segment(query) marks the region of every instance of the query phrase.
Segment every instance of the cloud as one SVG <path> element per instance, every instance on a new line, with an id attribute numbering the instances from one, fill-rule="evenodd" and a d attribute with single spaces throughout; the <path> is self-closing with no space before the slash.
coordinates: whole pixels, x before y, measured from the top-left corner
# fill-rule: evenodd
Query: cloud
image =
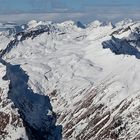
<path id="1" fill-rule="evenodd" d="M 14 14 L 8 15 L 10 14 L 0 15 L 0 22 L 20 22 L 27 22 L 27 21 L 35 19 L 36 20 L 46 20 L 56 22 L 61 22 L 67 20 L 81 21 L 85 23 L 88 23 L 98 19 L 98 20 L 105 21 L 116 21 L 123 20 L 125 18 L 130 18 L 135 20 L 139 20 L 140 18 L 140 10 L 138 9 L 131 9 L 127 12 L 124 12 L 124 9 L 120 10 L 116 9 L 111 9 L 107 11 L 106 9 L 102 10 L 96 9 L 93 10 L 84 12 L 65 12 L 60 13 L 55 12 L 51 13 L 28 13 L 18 14 Z"/>
<path id="2" fill-rule="evenodd" d="M 82 19 L 83 16 L 84 18 L 84 13 L 26 13 L 22 14 L 13 14 L 9 15 L 9 14 L 0 15 L 0 22 L 26 22 L 34 19 L 35 20 L 43 20 L 50 21 L 59 22 L 67 20 L 68 20 L 72 19 L 70 20 Z"/>
<path id="3" fill-rule="evenodd" d="M 74 0 L 69 1 L 65 0 L 0 0 L 0 9 L 3 5 L 3 7 L 9 6 L 8 10 L 5 8 L 6 11 L 0 13 L 0 22 L 9 21 L 19 22 L 23 21 L 25 22 L 33 19 L 40 20 L 49 20 L 57 22 L 59 21 L 60 22 L 66 20 L 75 20 L 75 21 L 79 20 L 85 22 L 90 22 L 97 19 L 100 20 L 107 20 L 116 21 L 121 20 L 125 18 L 130 18 L 138 20 L 140 19 L 140 7 L 135 3 L 135 5 L 130 5 L 130 2 L 127 2 L 127 0 L 123 0 L 123 2 L 120 1 L 122 0 L 104 0 L 100 1 L 94 0 L 82 0 L 78 1 Z M 135 1 L 139 4 L 138 0 L 133 0 Z M 112 5 L 113 1 L 115 3 Z"/>

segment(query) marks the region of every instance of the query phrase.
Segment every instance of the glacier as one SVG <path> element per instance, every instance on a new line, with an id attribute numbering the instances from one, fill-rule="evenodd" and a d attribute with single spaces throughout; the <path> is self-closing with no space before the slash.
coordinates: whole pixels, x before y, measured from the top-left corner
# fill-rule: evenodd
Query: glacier
<path id="1" fill-rule="evenodd" d="M 19 25 L 15 23 L 0 23 L 0 94 L 0 139 L 5 140 L 15 140 L 19 139 L 28 140 L 62 140 L 121 140 L 128 139 L 135 140 L 140 139 L 140 88 L 139 84 L 140 80 L 140 21 L 124 20 L 115 24 L 109 22 L 103 23 L 99 21 L 95 21 L 89 24 L 85 25 L 80 22 L 68 21 L 60 23 L 55 23 L 48 21 L 37 21 L 33 20 L 25 24 Z"/>

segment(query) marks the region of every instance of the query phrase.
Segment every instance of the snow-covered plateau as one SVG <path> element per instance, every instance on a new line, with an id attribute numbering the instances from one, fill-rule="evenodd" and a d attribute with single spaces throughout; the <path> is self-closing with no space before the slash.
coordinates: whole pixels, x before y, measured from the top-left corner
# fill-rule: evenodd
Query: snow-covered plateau
<path id="1" fill-rule="evenodd" d="M 20 25 L 13 23 L 0 23 L 0 140 L 140 140 L 140 22 L 130 20 L 126 20 L 113 24 L 109 22 L 104 23 L 97 21 L 85 25 L 80 22 L 66 21 L 62 23 L 54 23 L 46 21 L 36 21 L 32 20 L 26 24 Z"/>

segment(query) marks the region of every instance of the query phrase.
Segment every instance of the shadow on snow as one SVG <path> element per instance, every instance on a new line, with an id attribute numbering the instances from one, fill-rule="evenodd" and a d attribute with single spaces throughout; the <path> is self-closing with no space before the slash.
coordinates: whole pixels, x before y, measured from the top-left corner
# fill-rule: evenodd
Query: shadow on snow
<path id="1" fill-rule="evenodd" d="M 12 64 L 6 62 L 3 60 L 0 62 L 6 66 L 6 75 L 2 78 L 5 80 L 10 80 L 10 83 L 8 97 L 12 100 L 15 105 L 16 108 L 18 108 L 20 114 L 24 122 L 24 124 L 26 128 L 27 134 L 30 140 L 49 140 L 47 139 L 55 140 L 61 140 L 62 138 L 62 134 L 61 136 L 62 130 L 62 126 L 56 126 L 56 116 L 54 112 L 53 113 L 52 108 L 49 97 L 44 95 L 41 95 L 41 93 L 34 93 L 33 91 L 28 85 L 29 76 L 24 72 L 20 66 L 21 65 L 10 65 Z"/>
<path id="2" fill-rule="evenodd" d="M 110 40 L 106 41 L 105 40 L 102 44 L 104 49 L 108 48 L 114 53 L 117 55 L 123 54 L 128 55 L 133 55 L 138 59 L 140 59 L 140 50 L 139 52 L 140 46 L 140 39 L 138 38 L 137 38 L 134 40 L 121 39 L 115 38 L 113 35 L 112 38 Z"/>

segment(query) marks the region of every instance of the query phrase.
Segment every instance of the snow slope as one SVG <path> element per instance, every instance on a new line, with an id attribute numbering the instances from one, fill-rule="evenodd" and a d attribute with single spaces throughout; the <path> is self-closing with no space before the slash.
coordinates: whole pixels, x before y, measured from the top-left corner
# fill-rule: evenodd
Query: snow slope
<path id="1" fill-rule="evenodd" d="M 68 21 L 61 23 L 42 22 L 32 21 L 25 25 L 18 26 L 22 31 L 16 33 L 5 35 L 7 29 L 2 31 L 0 38 L 2 44 L 1 51 L 1 59 L 2 67 L 6 69 L 6 78 L 10 83 L 9 88 L 2 85 L 0 86 L 7 90 L 5 95 L 14 103 L 15 107 L 19 109 L 20 119 L 27 125 L 28 131 L 22 127 L 23 134 L 27 132 L 28 139 L 38 139 L 42 136 L 42 139 L 87 140 L 111 140 L 116 139 L 120 140 L 125 139 L 129 139 L 133 140 L 140 139 L 140 116 L 139 112 L 140 90 L 139 84 L 140 80 L 140 54 L 139 50 L 140 44 L 140 22 L 136 22 L 129 20 L 120 22 L 115 25 L 108 23 L 103 23 L 96 21 L 88 25 L 83 25 L 79 22 Z M 8 133 L 12 133 L 9 129 Z M 14 140 L 13 136 L 10 137 Z"/>

